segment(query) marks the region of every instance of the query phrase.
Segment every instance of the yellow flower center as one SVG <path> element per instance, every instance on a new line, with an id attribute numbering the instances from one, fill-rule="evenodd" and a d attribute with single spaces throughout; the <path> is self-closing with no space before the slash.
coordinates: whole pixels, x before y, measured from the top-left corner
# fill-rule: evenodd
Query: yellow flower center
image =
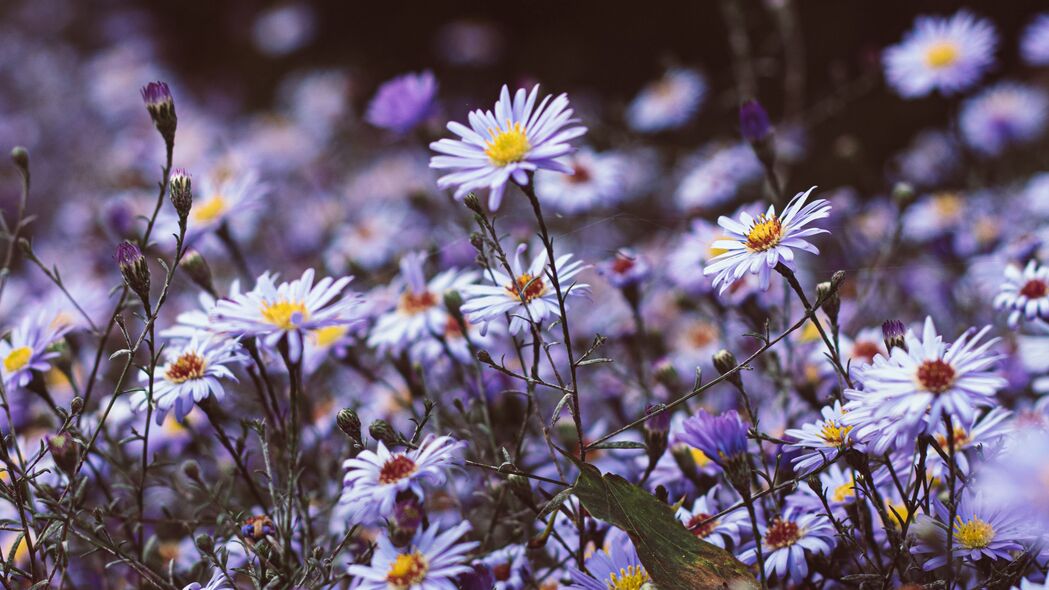
<path id="1" fill-rule="evenodd" d="M 314 342 L 318 347 L 325 348 L 332 346 L 347 333 L 348 327 L 344 325 L 331 326 L 323 327 L 313 331 Z"/>
<path id="2" fill-rule="evenodd" d="M 609 590 L 639 590 L 649 579 L 645 570 L 639 566 L 635 566 L 631 565 L 626 568 L 620 568 L 618 573 L 614 572 L 610 574 L 607 583 Z"/>
<path id="3" fill-rule="evenodd" d="M 992 526 L 988 523 L 976 517 L 964 523 L 959 515 L 954 526 L 955 532 L 954 538 L 961 546 L 968 550 L 986 548 L 994 538 L 995 532 Z"/>
<path id="4" fill-rule="evenodd" d="M 504 286 L 510 297 L 519 300 L 523 298 L 526 304 L 534 299 L 542 296 L 547 292 L 545 284 L 541 276 L 534 277 L 527 273 L 525 273 L 516 278 L 516 283 Z"/>
<path id="5" fill-rule="evenodd" d="M 763 214 L 757 218 L 756 222 L 750 230 L 747 237 L 746 245 L 749 250 L 753 252 L 762 252 L 776 246 L 780 241 L 782 237 L 782 223 L 776 216 L 767 217 Z"/>
<path id="6" fill-rule="evenodd" d="M 193 220 L 203 223 L 211 222 L 216 220 L 226 212 L 228 208 L 228 202 L 222 194 L 215 194 L 210 198 L 196 205 L 192 208 L 191 213 Z"/>
<path id="7" fill-rule="evenodd" d="M 933 207 L 935 211 L 939 216 L 950 219 L 957 218 L 962 212 L 964 205 L 962 198 L 956 194 L 950 193 L 942 193 L 933 197 Z"/>
<path id="8" fill-rule="evenodd" d="M 939 69 L 947 67 L 955 63 L 959 56 L 959 51 L 958 46 L 952 41 L 946 40 L 942 40 L 928 47 L 925 56 L 927 65 L 934 69 Z"/>
<path id="9" fill-rule="evenodd" d="M 827 421 L 823 426 L 820 433 L 821 438 L 829 445 L 837 446 L 841 446 L 845 444 L 846 438 L 853 427 L 851 426 L 842 426 L 832 421 Z"/>
<path id="10" fill-rule="evenodd" d="M 902 529 L 902 523 L 911 521 L 911 515 L 905 503 L 899 503 L 899 504 L 886 500 L 886 512 L 890 519 L 892 526 L 898 530 Z"/>
<path id="11" fill-rule="evenodd" d="M 486 142 L 485 153 L 494 164 L 500 167 L 512 163 L 521 161 L 531 148 L 529 141 L 520 122 L 514 123 L 507 121 L 509 128 L 504 131 L 497 131 L 493 129 L 488 129 L 492 139 Z"/>
<path id="12" fill-rule="evenodd" d="M 172 383 L 179 384 L 189 380 L 199 379 L 203 377 L 206 366 L 205 360 L 199 355 L 194 352 L 186 352 L 177 358 L 176 361 L 170 364 L 165 373 L 166 380 Z"/>
<path id="13" fill-rule="evenodd" d="M 400 590 L 404 590 L 422 582 L 425 578 L 428 568 L 428 562 L 421 552 L 416 551 L 408 554 L 399 554 L 391 565 L 386 577 L 389 586 Z"/>
<path id="14" fill-rule="evenodd" d="M 711 460 L 704 452 L 698 449 L 690 447 L 690 453 L 695 464 L 699 467 L 703 467 L 709 464 Z"/>
<path id="15" fill-rule="evenodd" d="M 32 348 L 25 346 L 13 349 L 4 360 L 4 368 L 7 373 L 12 373 L 25 367 L 29 362 L 32 355 Z"/>
<path id="16" fill-rule="evenodd" d="M 854 478 L 852 480 L 836 487 L 832 493 L 832 499 L 837 503 L 842 503 L 855 496 L 855 481 Z"/>
<path id="17" fill-rule="evenodd" d="M 290 302 L 283 300 L 271 303 L 265 303 L 261 311 L 261 315 L 266 322 L 285 330 L 290 330 L 295 328 L 296 324 L 309 317 L 308 313 L 304 304 L 300 302 Z"/>

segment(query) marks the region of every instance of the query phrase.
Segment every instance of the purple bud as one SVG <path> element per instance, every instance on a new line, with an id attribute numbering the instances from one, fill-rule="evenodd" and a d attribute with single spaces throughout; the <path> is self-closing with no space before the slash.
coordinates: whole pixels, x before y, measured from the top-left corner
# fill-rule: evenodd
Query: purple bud
<path id="1" fill-rule="evenodd" d="M 186 220 L 191 209 L 193 201 L 191 176 L 183 168 L 176 168 L 170 177 L 170 186 L 169 197 L 179 217 L 180 224 L 185 225 Z"/>
<path id="2" fill-rule="evenodd" d="M 122 276 L 127 286 L 138 295 L 147 309 L 149 308 L 150 275 L 147 263 L 139 247 L 133 243 L 125 240 L 117 246 L 116 256 Z"/>
<path id="3" fill-rule="evenodd" d="M 159 81 L 155 81 L 147 84 L 141 90 L 141 94 L 146 106 L 150 108 L 160 106 L 164 103 L 174 102 L 169 87 L 165 82 Z"/>
<path id="4" fill-rule="evenodd" d="M 757 143 L 765 140 L 772 132 L 772 127 L 767 113 L 761 105 L 756 100 L 750 99 L 743 102 L 739 111 L 741 133 L 748 142 Z"/>
<path id="5" fill-rule="evenodd" d="M 137 264 L 144 258 L 141 251 L 137 245 L 129 241 L 123 241 L 118 246 L 116 252 L 116 258 L 121 268 L 131 267 Z"/>
<path id="6" fill-rule="evenodd" d="M 158 81 L 149 83 L 141 89 L 141 95 L 155 126 L 170 148 L 173 144 L 175 132 L 177 125 L 177 119 L 173 97 L 167 84 L 163 82 Z"/>
<path id="7" fill-rule="evenodd" d="M 899 347 L 906 351 L 907 349 L 905 338 L 906 330 L 905 324 L 899 320 L 886 320 L 882 326 L 883 336 L 887 351 L 891 353 L 893 347 Z"/>

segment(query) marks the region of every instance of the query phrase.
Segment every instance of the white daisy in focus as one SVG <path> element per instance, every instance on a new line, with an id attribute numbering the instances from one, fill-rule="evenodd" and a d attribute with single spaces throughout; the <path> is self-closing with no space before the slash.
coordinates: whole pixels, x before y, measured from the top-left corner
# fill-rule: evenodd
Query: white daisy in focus
<path id="1" fill-rule="evenodd" d="M 234 341 L 217 341 L 205 335 L 202 339 L 195 337 L 183 346 L 166 349 L 167 361 L 162 366 L 158 366 L 153 375 L 154 388 L 153 395 L 156 424 L 161 425 L 169 412 L 173 410 L 178 421 L 183 421 L 194 405 L 212 396 L 220 401 L 226 396 L 222 380 L 238 381 L 227 365 L 241 361 L 243 357 L 239 352 L 239 344 Z M 137 412 L 144 412 L 149 403 L 148 390 L 140 389 L 133 394 L 132 405 Z M 150 375 L 144 372 L 139 379 L 144 385 L 149 383 Z"/>

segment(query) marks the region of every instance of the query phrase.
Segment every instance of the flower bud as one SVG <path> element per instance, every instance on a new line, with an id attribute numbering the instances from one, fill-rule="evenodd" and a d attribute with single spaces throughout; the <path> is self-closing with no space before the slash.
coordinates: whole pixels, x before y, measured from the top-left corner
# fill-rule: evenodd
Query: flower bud
<path id="1" fill-rule="evenodd" d="M 908 207 L 915 201 L 916 193 L 913 186 L 905 182 L 899 182 L 892 188 L 892 198 L 900 209 L 901 210 L 905 209 Z"/>
<path id="2" fill-rule="evenodd" d="M 70 403 L 70 412 L 73 417 L 77 416 L 81 414 L 83 410 L 84 406 L 84 399 L 79 396 L 75 396 Z"/>
<path id="3" fill-rule="evenodd" d="M 129 241 L 124 241 L 118 246 L 116 255 L 120 270 L 126 285 L 141 298 L 144 304 L 148 309 L 150 285 L 150 273 L 144 257 L 139 247 Z"/>
<path id="4" fill-rule="evenodd" d="M 160 81 L 147 83 L 141 90 L 141 95 L 155 126 L 168 145 L 173 145 L 177 121 L 174 102 L 168 85 Z"/>
<path id="5" fill-rule="evenodd" d="M 819 283 L 816 288 L 818 300 L 822 301 L 822 308 L 830 320 L 832 324 L 837 324 L 841 301 L 837 290 L 830 281 Z"/>
<path id="6" fill-rule="evenodd" d="M 651 465 L 655 464 L 667 449 L 669 437 L 670 411 L 661 411 L 663 404 L 649 405 L 645 414 L 655 414 L 644 423 L 644 434 L 647 454 Z"/>
<path id="7" fill-rule="evenodd" d="M 17 146 L 11 150 L 11 157 L 13 162 L 20 170 L 24 174 L 28 173 L 29 165 L 29 154 L 26 148 L 21 146 Z"/>
<path id="8" fill-rule="evenodd" d="M 882 324 L 883 337 L 887 352 L 891 353 L 895 346 L 907 351 L 907 347 L 905 338 L 906 332 L 906 327 L 902 321 L 896 320 L 887 320 Z"/>
<path id="9" fill-rule="evenodd" d="M 470 193 L 465 197 L 463 202 L 470 210 L 479 215 L 483 215 L 484 213 L 478 198 L 474 193 Z"/>
<path id="10" fill-rule="evenodd" d="M 747 99 L 740 105 L 739 115 L 740 129 L 743 136 L 747 141 L 753 144 L 764 141 L 771 136 L 773 129 L 767 113 L 760 103 L 753 99 Z"/>
<path id="11" fill-rule="evenodd" d="M 460 309 L 463 303 L 463 299 L 461 295 L 458 291 L 453 289 L 445 292 L 443 298 L 444 305 L 449 314 L 455 319 L 458 320 L 462 319 L 461 309 Z"/>
<path id="12" fill-rule="evenodd" d="M 48 447 L 56 465 L 70 476 L 74 474 L 77 465 L 79 461 L 79 449 L 77 444 L 71 436 L 67 434 L 59 434 L 46 438 Z"/>
<path id="13" fill-rule="evenodd" d="M 186 221 L 191 210 L 193 201 L 191 176 L 182 168 L 176 168 L 170 179 L 170 187 L 169 196 L 178 216 L 180 225 L 184 230 Z"/>
<path id="14" fill-rule="evenodd" d="M 357 413 L 353 409 L 345 408 L 338 412 L 336 419 L 337 425 L 341 431 L 345 433 L 352 440 L 358 444 L 362 444 L 361 427 L 361 422 Z"/>
<path id="15" fill-rule="evenodd" d="M 199 480 L 200 476 L 200 465 L 194 460 L 190 459 L 185 461 L 181 465 L 181 471 L 187 478 L 193 481 Z"/>
<path id="16" fill-rule="evenodd" d="M 202 533 L 195 538 L 195 544 L 204 554 L 211 554 L 214 549 L 214 542 L 211 536 Z"/>
<path id="17" fill-rule="evenodd" d="M 399 436 L 390 424 L 384 420 L 379 419 L 372 422 L 369 427 L 369 433 L 373 439 L 383 442 L 389 449 L 400 444 Z"/>
<path id="18" fill-rule="evenodd" d="M 525 505 L 531 507 L 536 507 L 532 489 L 527 477 L 516 474 L 512 474 L 507 477 L 507 484 L 511 492 Z"/>
<path id="19" fill-rule="evenodd" d="M 480 253 L 484 253 L 484 241 L 483 237 L 480 233 L 474 232 L 470 234 L 470 242 L 473 247 Z"/>
<path id="20" fill-rule="evenodd" d="M 722 376 L 734 370 L 738 363 L 734 355 L 728 350 L 722 349 L 714 354 L 712 360 L 715 367 Z M 732 384 L 739 388 L 742 388 L 742 378 L 737 370 L 727 378 Z"/>
<path id="21" fill-rule="evenodd" d="M 247 518 L 241 528 L 241 533 L 247 540 L 257 542 L 276 533 L 276 529 L 270 517 L 263 515 L 252 516 Z"/>
<path id="22" fill-rule="evenodd" d="M 216 293 L 213 283 L 211 270 L 204 257 L 196 250 L 190 249 L 184 254 L 179 266 L 194 283 L 200 288 L 206 292 L 213 295 Z"/>

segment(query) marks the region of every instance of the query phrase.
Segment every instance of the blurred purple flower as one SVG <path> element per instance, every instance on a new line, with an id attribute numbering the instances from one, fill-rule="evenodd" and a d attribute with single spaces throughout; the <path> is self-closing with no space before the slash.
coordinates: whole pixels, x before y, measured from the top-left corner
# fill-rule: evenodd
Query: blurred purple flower
<path id="1" fill-rule="evenodd" d="M 399 76 L 382 84 L 369 104 L 365 119 L 372 125 L 400 134 L 404 134 L 410 131 L 433 115 L 437 109 L 436 96 L 438 84 L 431 70 L 418 73 L 410 73 Z"/>

